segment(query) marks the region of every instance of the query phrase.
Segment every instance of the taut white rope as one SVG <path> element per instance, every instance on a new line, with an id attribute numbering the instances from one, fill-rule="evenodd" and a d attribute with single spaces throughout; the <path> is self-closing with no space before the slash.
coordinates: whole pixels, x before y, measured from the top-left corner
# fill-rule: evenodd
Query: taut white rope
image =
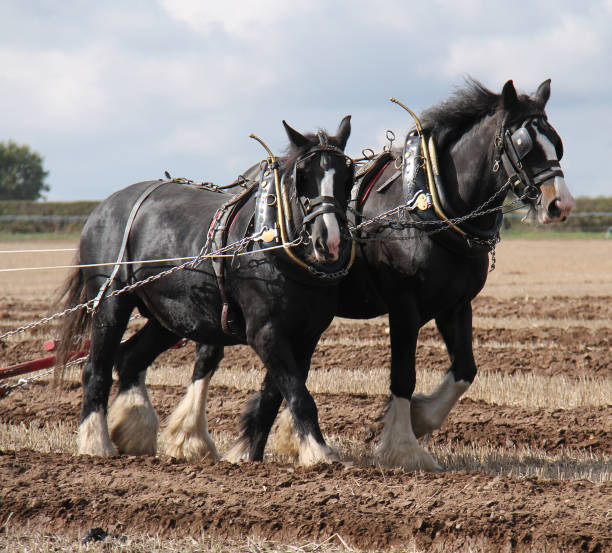
<path id="1" fill-rule="evenodd" d="M 34 253 L 58 252 L 77 251 L 77 248 L 57 248 L 53 249 L 42 249 L 20 250 L 0 250 L 0 254 L 11 254 Z"/>

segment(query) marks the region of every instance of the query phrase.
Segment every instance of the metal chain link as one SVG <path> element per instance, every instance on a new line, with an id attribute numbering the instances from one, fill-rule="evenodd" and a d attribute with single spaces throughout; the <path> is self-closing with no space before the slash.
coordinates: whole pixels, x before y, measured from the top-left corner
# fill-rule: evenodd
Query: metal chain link
<path id="1" fill-rule="evenodd" d="M 232 257 L 236 255 L 245 255 L 239 251 L 245 249 L 249 244 L 258 240 L 263 231 L 244 238 L 239 241 L 226 246 L 214 252 L 207 254 L 202 250 L 196 258 L 157 274 L 114 291 L 105 296 L 107 298 L 118 296 L 150 283 L 191 266 L 195 267 L 201 263 L 203 259 L 208 258 L 225 256 L 226 252 L 233 250 L 238 250 L 226 257 Z M 95 302 L 95 298 L 83 303 L 72 307 L 65 310 L 6 332 L 0 336 L 0 341 L 13 335 L 22 333 L 45 324 L 54 320 L 62 318 L 81 309 L 91 310 Z M 295 247 L 303 243 L 303 237 L 300 236 L 288 244 L 284 244 L 260 249 L 250 253 L 263 252 L 288 247 Z"/>
<path id="2" fill-rule="evenodd" d="M 88 307 L 93 304 L 94 300 L 92 299 L 86 303 L 80 304 L 36 321 L 34 321 L 28 324 L 6 332 L 0 336 L 0 341 L 1 341 L 10 336 L 24 332 L 42 325 L 57 319 L 61 318 L 81 309 Z"/>
<path id="3" fill-rule="evenodd" d="M 497 207 L 485 209 L 492 203 L 506 193 L 511 184 L 510 178 L 499 190 L 482 204 L 466 215 L 447 220 L 431 221 L 396 221 L 384 222 L 389 218 L 395 215 L 398 215 L 409 207 L 408 203 L 402 204 L 349 228 L 352 233 L 355 240 L 360 241 L 391 239 L 401 239 L 400 237 L 396 238 L 383 237 L 379 236 L 371 237 L 356 236 L 355 234 L 366 227 L 375 223 L 381 224 L 381 227 L 375 230 L 366 231 L 366 233 L 374 235 L 379 235 L 387 229 L 396 230 L 404 230 L 408 228 L 414 228 L 422 230 L 430 235 L 445 231 L 453 225 L 457 225 L 474 218 L 506 210 L 506 212 L 516 209 L 522 205 L 522 200 L 526 199 L 527 195 L 521 196 L 516 203 L 521 202 L 517 208 L 512 205 L 510 209 L 502 205 Z M 353 210 L 353 213 L 360 215 L 359 213 Z M 427 227 L 436 227 L 431 230 Z"/>
<path id="4" fill-rule="evenodd" d="M 30 377 L 26 378 L 21 377 L 16 383 L 9 385 L 4 385 L 0 387 L 0 398 L 6 397 L 11 392 L 18 388 L 24 387 L 35 381 L 43 378 L 53 373 L 57 369 L 55 367 Z M 61 368 L 66 369 L 78 364 L 84 363 L 87 360 L 88 356 L 82 356 L 63 365 Z"/>
<path id="5" fill-rule="evenodd" d="M 357 232 L 374 223 L 381 223 L 390 217 L 397 215 L 408 207 L 408 204 L 399 205 L 357 225 L 348 227 L 354 240 L 361 241 L 391 239 L 402 239 L 401 237 L 393 238 L 378 236 L 387 229 L 396 230 L 404 230 L 408 228 L 415 228 L 423 230 L 430 235 L 444 231 L 452 225 L 456 225 L 474 218 L 505 210 L 504 205 L 488 209 L 484 209 L 508 190 L 512 181 L 508 180 L 496 193 L 473 211 L 464 216 L 444 221 L 395 221 L 386 223 L 374 231 L 366 231 L 375 237 L 356 236 Z M 115 297 L 151 283 L 184 269 L 197 267 L 204 259 L 224 256 L 225 252 L 234 251 L 226 257 L 232 257 L 248 253 L 252 254 L 257 252 L 242 252 L 246 247 L 260 238 L 263 231 L 256 234 L 251 235 L 211 253 L 206 253 L 206 244 L 196 258 L 162 272 L 109 293 L 106 298 Z M 47 323 L 64 317 L 81 309 L 91 310 L 95 302 L 95 297 L 87 302 L 80 304 L 9 331 L 0 335 L 0 341 L 13 335 L 22 333 Z M 320 278 L 329 280 L 339 278 L 348 274 L 348 269 L 343 269 L 333 273 L 326 273 L 309 266 L 310 273 Z M 295 247 L 305 242 L 301 236 L 289 243 L 256 250 L 262 252 L 288 247 Z M 521 202 L 526 198 L 527 194 L 517 198 Z M 429 231 L 426 227 L 437 227 Z M 173 179 L 177 181 L 184 179 Z"/>

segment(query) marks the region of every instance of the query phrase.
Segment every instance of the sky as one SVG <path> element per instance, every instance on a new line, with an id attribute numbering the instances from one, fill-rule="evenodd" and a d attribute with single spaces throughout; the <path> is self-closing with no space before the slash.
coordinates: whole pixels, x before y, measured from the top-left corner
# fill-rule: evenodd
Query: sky
<path id="1" fill-rule="evenodd" d="M 263 150 L 248 134 L 256 133 L 279 155 L 287 145 L 282 119 L 303 133 L 326 127 L 333 134 L 343 115 L 352 114 L 352 133 L 346 151 L 355 156 L 368 147 L 379 151 L 386 142 L 385 130 L 392 129 L 400 141 L 412 124 L 407 113 L 387 100 L 393 95 L 418 112 L 449 97 L 470 75 L 497 93 L 509 78 L 520 92 L 533 93 L 544 79 L 552 78 L 552 93 L 547 108 L 549 119 L 564 140 L 565 154 L 562 162 L 567 184 L 575 196 L 612 195 L 609 166 L 612 140 L 612 0 L 520 0 L 499 2 L 491 0 L 370 1 L 294 0 L 143 0 L 94 2 L 87 0 L 3 0 L 0 4 L 0 139 L 26 144 L 43 156 L 50 189 L 47 200 L 101 199 L 134 182 L 162 177 L 166 169 L 173 176 L 225 184 L 265 156 Z"/>

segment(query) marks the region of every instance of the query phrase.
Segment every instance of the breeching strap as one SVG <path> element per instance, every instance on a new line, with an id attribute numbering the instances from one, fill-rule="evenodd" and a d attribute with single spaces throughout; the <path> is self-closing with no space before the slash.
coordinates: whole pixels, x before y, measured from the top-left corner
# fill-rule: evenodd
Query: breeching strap
<path id="1" fill-rule="evenodd" d="M 109 276 L 101 287 L 96 297 L 92 306 L 92 311 L 95 312 L 106 291 L 115 278 L 121 266 L 120 264 L 124 256 L 130 231 L 137 212 L 142 204 L 153 191 L 165 184 L 173 181 L 159 181 L 150 185 L 140 196 L 135 203 L 132 208 L 126 224 L 122 241 L 117 259 L 111 275 Z"/>

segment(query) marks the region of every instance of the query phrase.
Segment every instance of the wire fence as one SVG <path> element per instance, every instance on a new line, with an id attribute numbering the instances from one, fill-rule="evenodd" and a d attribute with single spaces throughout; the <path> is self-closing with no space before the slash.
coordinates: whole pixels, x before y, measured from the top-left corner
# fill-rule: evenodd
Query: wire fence
<path id="1" fill-rule="evenodd" d="M 536 232 L 540 232 L 544 234 L 547 232 L 574 232 L 578 231 L 588 233 L 606 233 L 606 238 L 609 238 L 612 231 L 612 212 L 608 211 L 582 211 L 580 212 L 572 212 L 567 221 L 560 225 L 540 225 L 536 227 Z M 523 228 L 520 222 L 528 210 L 518 210 L 517 212 L 504 214 L 504 230 Z"/>

